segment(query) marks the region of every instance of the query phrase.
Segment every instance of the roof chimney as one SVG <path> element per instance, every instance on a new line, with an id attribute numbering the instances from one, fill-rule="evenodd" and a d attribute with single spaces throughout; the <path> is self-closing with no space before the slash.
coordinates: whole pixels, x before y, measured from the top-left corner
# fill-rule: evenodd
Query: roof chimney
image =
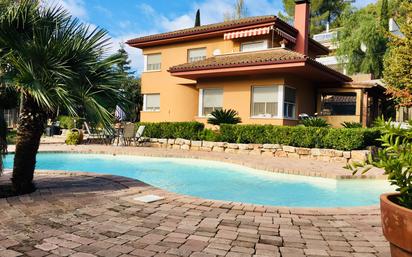
<path id="1" fill-rule="evenodd" d="M 300 53 L 306 55 L 308 55 L 308 46 L 309 34 L 310 12 L 310 0 L 295 0 L 295 7 L 294 24 L 295 28 L 299 31 L 296 42 L 295 50 Z"/>

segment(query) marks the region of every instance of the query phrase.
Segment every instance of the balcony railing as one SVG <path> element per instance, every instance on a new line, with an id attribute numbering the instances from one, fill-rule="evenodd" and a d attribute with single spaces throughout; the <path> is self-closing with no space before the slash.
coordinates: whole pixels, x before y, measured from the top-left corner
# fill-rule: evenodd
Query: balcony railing
<path id="1" fill-rule="evenodd" d="M 321 43 L 324 42 L 329 42 L 337 38 L 337 31 L 332 31 L 334 32 L 327 32 L 313 35 L 313 39 Z"/>

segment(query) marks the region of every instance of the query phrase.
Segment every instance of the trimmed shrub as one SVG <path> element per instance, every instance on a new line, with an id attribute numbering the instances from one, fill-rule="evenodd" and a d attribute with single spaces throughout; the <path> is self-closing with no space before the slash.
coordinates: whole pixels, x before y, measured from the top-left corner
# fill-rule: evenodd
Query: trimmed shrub
<path id="1" fill-rule="evenodd" d="M 83 139 L 83 134 L 80 130 L 76 129 L 72 129 L 67 132 L 65 143 L 68 145 L 77 145 L 82 143 Z"/>
<path id="2" fill-rule="evenodd" d="M 380 135 L 379 129 L 371 129 L 356 128 L 352 129 L 348 128 L 335 129 L 337 128 L 307 127 L 298 126 L 292 127 L 284 126 L 262 125 L 234 125 L 222 124 L 220 128 L 220 136 L 223 141 L 234 143 L 257 143 L 262 144 L 266 143 L 287 145 L 299 147 L 318 148 L 329 148 L 341 150 L 347 150 L 364 149 L 368 146 L 374 145 L 378 145 L 378 139 Z"/>
<path id="3" fill-rule="evenodd" d="M 222 141 L 220 135 L 221 134 L 217 131 L 214 131 L 210 129 L 205 129 L 200 132 L 199 132 L 198 136 L 196 140 L 211 141 L 215 142 Z"/>
<path id="4" fill-rule="evenodd" d="M 181 138 L 193 140 L 198 140 L 199 136 L 199 133 L 203 131 L 204 127 L 204 123 L 194 122 L 160 122 L 158 123 L 136 123 L 136 126 L 145 125 L 145 130 L 143 135 L 144 137 L 159 138 L 168 138 L 172 139 Z"/>

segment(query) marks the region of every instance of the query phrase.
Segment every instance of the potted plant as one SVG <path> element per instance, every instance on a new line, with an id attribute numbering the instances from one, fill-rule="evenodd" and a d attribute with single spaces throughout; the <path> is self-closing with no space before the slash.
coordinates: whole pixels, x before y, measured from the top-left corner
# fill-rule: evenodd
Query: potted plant
<path id="1" fill-rule="evenodd" d="M 382 135 L 380 139 L 382 146 L 377 152 L 375 156 L 369 155 L 368 161 L 361 163 L 353 163 L 347 166 L 354 171 L 354 173 L 358 172 L 359 168 L 364 167 L 363 173 L 367 172 L 372 166 L 384 169 L 390 183 L 396 186 L 397 193 L 390 193 L 381 195 L 380 200 L 383 233 L 388 241 L 390 242 L 390 246 L 392 257 L 412 257 L 412 120 L 407 128 L 403 128 L 399 125 L 395 125 L 390 121 L 381 123 L 382 131 Z"/>

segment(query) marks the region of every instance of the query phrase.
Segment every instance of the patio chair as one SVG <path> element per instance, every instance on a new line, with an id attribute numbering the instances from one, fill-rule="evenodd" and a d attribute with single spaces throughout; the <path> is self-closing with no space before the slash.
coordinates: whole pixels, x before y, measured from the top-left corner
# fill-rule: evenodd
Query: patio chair
<path id="1" fill-rule="evenodd" d="M 103 142 L 107 145 L 111 145 L 115 139 L 117 133 L 114 128 L 112 128 L 108 127 L 110 128 L 104 128 L 102 132 L 102 138 Z"/>
<path id="2" fill-rule="evenodd" d="M 122 138 L 125 146 L 129 146 L 131 143 L 135 135 L 135 124 L 131 123 L 128 123 L 124 125 L 124 128 Z"/>
<path id="3" fill-rule="evenodd" d="M 141 125 L 136 132 L 136 133 L 133 139 L 135 145 L 137 146 L 141 139 L 143 135 L 145 130 L 145 126 Z"/>
<path id="4" fill-rule="evenodd" d="M 85 120 L 84 125 L 84 126 L 87 132 L 88 136 L 86 141 L 84 142 L 87 144 L 91 143 L 94 140 L 102 140 L 103 144 L 104 142 L 104 141 L 100 133 L 96 132 L 95 128 L 94 130 Z"/>

